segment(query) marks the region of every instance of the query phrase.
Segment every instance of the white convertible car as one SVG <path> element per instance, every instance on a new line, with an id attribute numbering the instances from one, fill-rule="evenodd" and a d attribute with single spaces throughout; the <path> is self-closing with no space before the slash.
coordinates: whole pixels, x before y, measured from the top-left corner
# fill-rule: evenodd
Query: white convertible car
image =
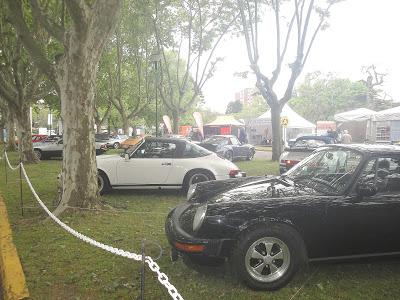
<path id="1" fill-rule="evenodd" d="M 147 137 L 121 155 L 105 155 L 97 157 L 98 177 L 100 193 L 104 193 L 112 189 L 188 189 L 190 185 L 203 181 L 224 179 L 245 176 L 236 165 L 229 161 L 219 157 L 214 153 L 186 140 L 166 138 Z"/>

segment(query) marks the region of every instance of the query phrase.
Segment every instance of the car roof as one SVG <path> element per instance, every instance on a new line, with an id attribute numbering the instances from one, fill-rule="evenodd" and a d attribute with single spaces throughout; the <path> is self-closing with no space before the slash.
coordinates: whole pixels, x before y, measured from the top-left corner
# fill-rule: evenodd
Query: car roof
<path id="1" fill-rule="evenodd" d="M 211 138 L 216 137 L 220 137 L 225 138 L 236 137 L 233 135 L 213 135 L 209 137 Z"/>
<path id="2" fill-rule="evenodd" d="M 373 144 L 334 144 L 332 145 L 328 145 L 320 148 L 318 149 L 325 148 L 344 148 L 354 150 L 361 152 L 372 154 L 400 154 L 400 146 L 395 145 Z"/>
<path id="3" fill-rule="evenodd" d="M 296 141 L 301 140 L 310 140 L 314 139 L 315 140 L 332 141 L 333 139 L 332 137 L 324 135 L 325 136 L 319 135 L 311 135 L 307 136 L 307 135 L 305 136 L 301 136 L 297 138 L 296 137 Z"/>

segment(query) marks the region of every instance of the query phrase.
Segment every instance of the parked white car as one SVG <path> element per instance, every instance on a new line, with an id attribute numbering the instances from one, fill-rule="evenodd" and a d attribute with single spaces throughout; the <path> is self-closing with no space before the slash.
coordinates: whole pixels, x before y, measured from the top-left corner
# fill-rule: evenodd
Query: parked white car
<path id="1" fill-rule="evenodd" d="M 160 138 L 152 137 L 146 137 L 141 142 L 129 149 L 123 155 L 105 155 L 97 158 L 98 176 L 100 194 L 113 189 L 188 189 L 190 185 L 203 181 L 225 179 L 242 176 L 246 174 L 241 172 L 237 166 L 228 160 L 219 157 L 214 153 L 183 139 Z"/>
<path id="2" fill-rule="evenodd" d="M 53 142 L 36 143 L 38 144 L 33 146 L 34 152 L 39 160 L 43 160 L 48 159 L 55 157 L 62 157 L 63 155 L 63 141 L 61 137 L 60 139 Z M 107 151 L 107 147 L 105 143 L 99 142 L 96 141 L 95 146 L 96 151 L 96 155 L 100 155 L 106 152 Z"/>
<path id="3" fill-rule="evenodd" d="M 116 149 L 120 148 L 122 142 L 126 140 L 129 137 L 126 135 L 117 135 L 114 137 L 109 139 L 106 143 L 108 148 L 112 148 Z"/>

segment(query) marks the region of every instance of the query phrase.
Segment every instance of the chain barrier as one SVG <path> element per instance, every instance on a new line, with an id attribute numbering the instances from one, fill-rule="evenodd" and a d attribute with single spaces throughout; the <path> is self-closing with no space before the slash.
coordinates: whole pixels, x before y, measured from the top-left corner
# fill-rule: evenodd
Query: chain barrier
<path id="1" fill-rule="evenodd" d="M 48 214 L 51 219 L 66 231 L 74 236 L 79 239 L 95 247 L 99 248 L 116 255 L 137 261 L 142 261 L 142 255 L 130 252 L 117 248 L 101 243 L 93 239 L 82 234 L 70 227 L 64 223 L 53 214 L 50 211 L 47 207 L 42 201 L 36 192 L 27 174 L 23 163 L 19 163 L 17 167 L 13 168 L 10 163 L 6 152 L 4 152 L 4 156 L 9 166 L 13 170 L 17 170 L 20 166 L 24 177 L 32 193 L 37 201 L 44 211 Z M 166 288 L 172 299 L 179 300 L 185 299 L 180 295 L 175 286 L 170 283 L 168 277 L 165 273 L 161 272 L 159 266 L 150 256 L 146 256 L 145 261 L 148 265 L 151 271 L 157 274 L 157 278 L 160 283 Z"/>

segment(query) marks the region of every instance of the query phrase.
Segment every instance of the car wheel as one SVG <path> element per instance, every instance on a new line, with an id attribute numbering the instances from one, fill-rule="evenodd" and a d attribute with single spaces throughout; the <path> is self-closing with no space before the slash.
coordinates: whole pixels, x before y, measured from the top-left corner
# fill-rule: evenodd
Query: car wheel
<path id="1" fill-rule="evenodd" d="M 250 151 L 247 157 L 247 161 L 248 159 L 249 161 L 253 159 L 255 154 L 255 150 L 254 149 L 250 149 Z"/>
<path id="2" fill-rule="evenodd" d="M 210 274 L 215 273 L 215 269 L 216 267 L 220 267 L 224 264 L 225 260 L 223 258 L 211 257 L 198 256 L 186 254 L 182 254 L 182 259 L 185 265 L 191 269 L 192 269 L 199 273 L 204 274 Z"/>
<path id="3" fill-rule="evenodd" d="M 187 191 L 192 184 L 213 180 L 215 179 L 213 174 L 210 172 L 202 170 L 193 170 L 195 171 L 190 171 L 185 177 L 183 184 L 183 187 L 184 191 Z"/>
<path id="4" fill-rule="evenodd" d="M 227 160 L 232 161 L 233 161 L 233 152 L 229 150 L 229 151 L 226 152 L 224 156 Z"/>
<path id="5" fill-rule="evenodd" d="M 98 172 L 98 181 L 99 191 L 100 195 L 102 195 L 107 192 L 111 189 L 108 178 L 104 172 Z"/>
<path id="6" fill-rule="evenodd" d="M 38 149 L 34 149 L 34 154 L 35 154 L 37 159 L 39 160 L 43 159 L 42 155 L 42 151 Z"/>
<path id="7" fill-rule="evenodd" d="M 119 142 L 115 142 L 113 145 L 114 150 L 115 149 L 119 149 L 120 147 L 120 143 Z"/>
<path id="8" fill-rule="evenodd" d="M 246 234 L 240 239 L 234 252 L 233 259 L 236 271 L 240 278 L 247 285 L 252 288 L 262 290 L 276 290 L 286 285 L 291 279 L 305 260 L 305 248 L 302 240 L 296 231 L 285 225 L 271 225 L 267 224 L 266 227 L 260 227 Z"/>

